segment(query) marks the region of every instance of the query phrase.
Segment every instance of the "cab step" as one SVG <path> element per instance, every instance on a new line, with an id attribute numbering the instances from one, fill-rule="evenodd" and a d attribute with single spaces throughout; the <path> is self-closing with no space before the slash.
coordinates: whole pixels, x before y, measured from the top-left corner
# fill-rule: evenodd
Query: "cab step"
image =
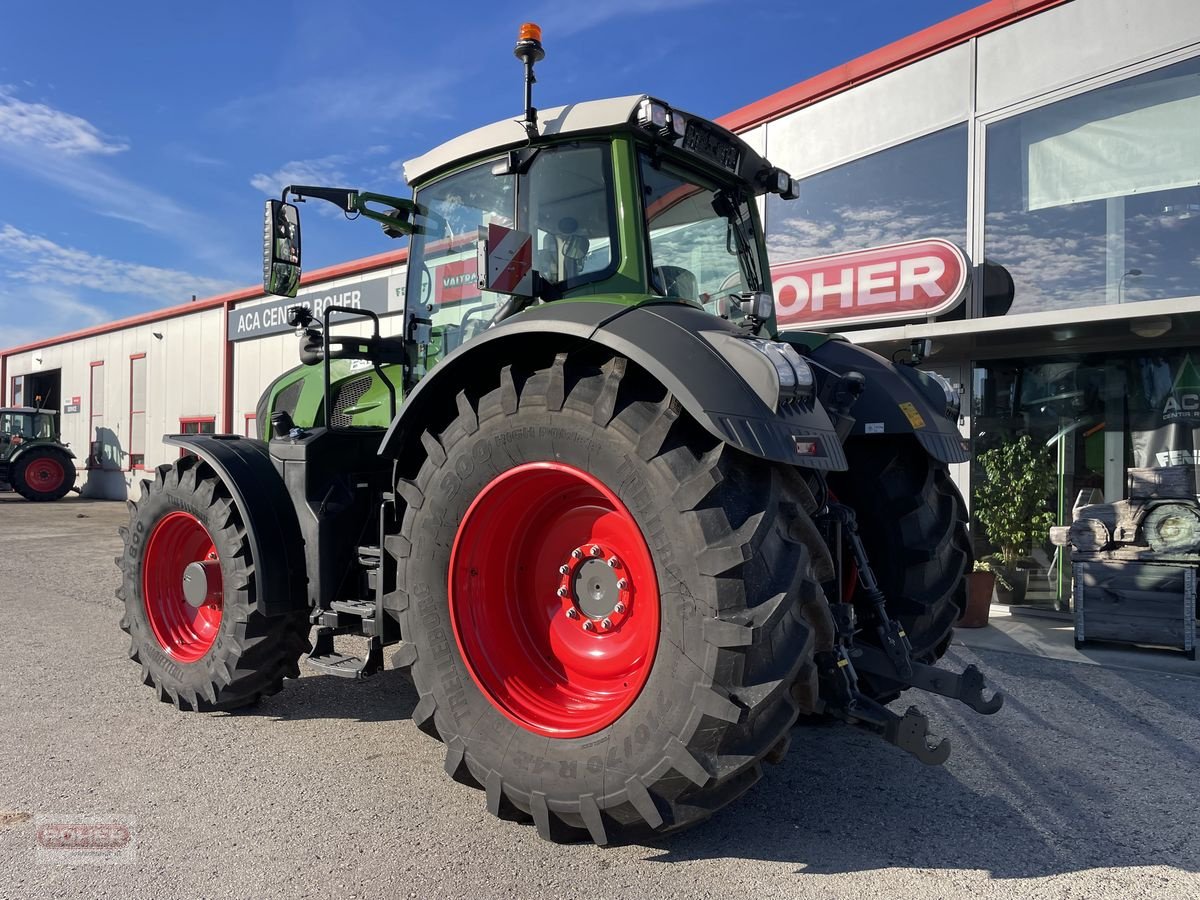
<path id="1" fill-rule="evenodd" d="M 359 680 L 379 672 L 383 667 L 383 659 L 382 646 L 377 638 L 371 638 L 367 659 L 340 653 L 334 647 L 335 628 L 325 626 L 318 628 L 312 651 L 305 658 L 309 665 L 327 674 L 343 678 Z"/>

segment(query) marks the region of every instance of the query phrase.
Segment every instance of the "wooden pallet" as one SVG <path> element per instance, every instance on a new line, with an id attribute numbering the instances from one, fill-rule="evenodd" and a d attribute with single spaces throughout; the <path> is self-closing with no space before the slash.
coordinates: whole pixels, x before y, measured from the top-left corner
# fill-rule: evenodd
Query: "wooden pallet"
<path id="1" fill-rule="evenodd" d="M 1072 565 L 1075 618 L 1075 643 L 1078 648 L 1088 641 L 1105 641 L 1176 648 L 1196 659 L 1195 627 L 1196 623 L 1196 568 L 1192 566 L 1168 565 L 1127 561 L 1094 561 L 1078 561 Z"/>

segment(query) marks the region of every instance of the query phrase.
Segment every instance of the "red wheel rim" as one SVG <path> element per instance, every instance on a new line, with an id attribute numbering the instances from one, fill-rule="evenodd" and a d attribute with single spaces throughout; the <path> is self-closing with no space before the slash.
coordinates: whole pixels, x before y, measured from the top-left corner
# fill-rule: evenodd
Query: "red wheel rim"
<path id="1" fill-rule="evenodd" d="M 28 485 L 33 489 L 41 493 L 50 493 L 61 487 L 65 478 L 65 471 L 61 461 L 48 457 L 41 457 L 30 462 L 25 471 L 25 478 Z"/>
<path id="2" fill-rule="evenodd" d="M 592 734 L 613 723 L 632 705 L 650 675 L 658 640 L 660 611 L 657 579 L 649 549 L 633 516 L 613 492 L 589 473 L 561 463 L 539 462 L 517 466 L 492 480 L 473 501 L 459 527 L 451 553 L 449 599 L 454 635 L 472 678 L 491 703 L 510 720 L 533 733 L 568 739 Z"/>
<path id="3" fill-rule="evenodd" d="M 223 579 L 216 547 L 208 531 L 194 515 L 174 510 L 155 524 L 148 540 L 144 560 L 142 583 L 144 604 L 151 629 L 162 648 L 180 663 L 191 663 L 203 657 L 214 643 L 222 620 L 223 602 Z"/>

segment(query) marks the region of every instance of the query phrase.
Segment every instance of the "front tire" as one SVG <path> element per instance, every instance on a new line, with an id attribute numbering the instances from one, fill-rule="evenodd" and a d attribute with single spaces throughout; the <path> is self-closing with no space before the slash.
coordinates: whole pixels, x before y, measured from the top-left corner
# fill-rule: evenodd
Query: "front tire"
<path id="1" fill-rule="evenodd" d="M 160 699 L 184 710 L 227 710 L 247 705 L 280 690 L 283 677 L 299 677 L 298 657 L 309 648 L 307 610 L 303 608 L 268 616 L 259 596 L 260 567 L 279 563 L 253 559 L 245 523 L 226 485 L 208 463 L 189 455 L 172 464 L 158 467 L 153 481 L 144 480 L 141 501 L 130 501 L 130 526 L 119 528 L 125 551 L 117 560 L 123 578 L 116 595 L 126 604 L 120 627 L 131 636 L 130 658 L 141 665 L 143 683 L 155 688 Z"/>
<path id="2" fill-rule="evenodd" d="M 532 818 L 543 838 L 605 842 L 698 824 L 759 780 L 763 758 L 781 756 L 798 710 L 791 689 L 798 679 L 813 679 L 811 632 L 800 614 L 801 599 L 816 589 L 806 548 L 788 538 L 788 524 L 802 511 L 787 501 L 784 473 L 722 445 L 689 420 L 671 397 L 640 374 L 625 375 L 626 360 L 568 365 L 564 356 L 525 377 L 505 368 L 500 386 L 476 401 L 459 394 L 459 415 L 439 436 L 423 435 L 426 457 L 415 480 L 396 486 L 407 505 L 398 537 L 387 544 L 397 558 L 399 590 L 394 596 L 420 700 L 413 716 L 419 728 L 447 743 L 446 770 L 455 780 L 485 789 L 492 814 Z"/>
<path id="3" fill-rule="evenodd" d="M 51 447 L 35 447 L 23 453 L 12 468 L 12 487 L 26 499 L 35 502 L 46 502 L 57 501 L 66 495 L 74 485 L 76 478 L 76 471 L 73 461 L 64 451 Z"/>

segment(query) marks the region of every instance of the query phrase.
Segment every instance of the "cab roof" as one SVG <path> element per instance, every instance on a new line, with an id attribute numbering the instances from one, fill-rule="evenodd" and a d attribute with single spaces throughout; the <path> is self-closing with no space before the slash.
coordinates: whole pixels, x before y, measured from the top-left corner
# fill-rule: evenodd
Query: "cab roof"
<path id="1" fill-rule="evenodd" d="M 53 415 L 58 411 L 51 409 L 24 407 L 6 407 L 0 409 L 0 414 L 5 413 L 30 414 L 40 414 Z"/>
<path id="2" fill-rule="evenodd" d="M 404 175 L 409 185 L 414 185 L 437 173 L 478 157 L 515 148 L 527 143 L 529 138 L 521 118 L 515 117 L 481 127 L 454 138 L 404 164 Z M 582 102 L 538 110 L 538 133 L 543 138 L 602 133 L 633 128 L 642 131 L 636 125 L 639 108 L 648 95 L 639 94 L 622 97 Z M 721 132 L 724 138 L 737 144 L 741 152 L 741 175 L 751 178 L 768 164 L 740 138 L 709 121 L 703 120 L 709 129 Z M 683 117 L 701 119 L 679 109 Z"/>

